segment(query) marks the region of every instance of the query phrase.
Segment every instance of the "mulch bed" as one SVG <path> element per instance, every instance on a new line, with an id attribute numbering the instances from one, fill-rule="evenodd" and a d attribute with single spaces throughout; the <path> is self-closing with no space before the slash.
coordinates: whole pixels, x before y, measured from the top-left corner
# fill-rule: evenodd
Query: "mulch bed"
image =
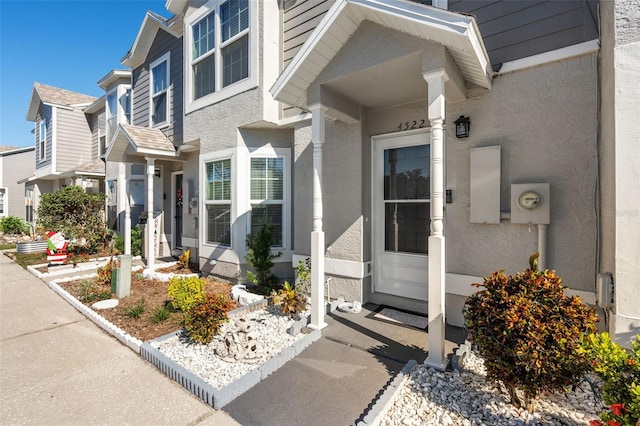
<path id="1" fill-rule="evenodd" d="M 183 313 L 178 311 L 171 311 L 169 316 L 166 320 L 156 323 L 153 318 L 154 311 L 167 305 L 167 290 L 169 283 L 156 280 L 144 279 L 140 273 L 132 273 L 131 288 L 131 293 L 129 297 L 121 299 L 119 305 L 112 309 L 96 310 L 100 315 L 129 334 L 143 341 L 147 341 L 173 332 L 182 328 Z M 94 281 L 93 279 L 64 282 L 57 284 L 78 299 Z M 222 281 L 206 278 L 206 293 L 230 295 L 231 285 Z M 144 312 L 137 318 L 126 317 L 125 313 L 131 308 L 140 303 L 141 299 L 144 299 Z M 109 287 L 98 286 L 94 284 L 93 288 L 97 291 L 110 291 Z M 90 307 L 96 301 L 82 302 Z"/>

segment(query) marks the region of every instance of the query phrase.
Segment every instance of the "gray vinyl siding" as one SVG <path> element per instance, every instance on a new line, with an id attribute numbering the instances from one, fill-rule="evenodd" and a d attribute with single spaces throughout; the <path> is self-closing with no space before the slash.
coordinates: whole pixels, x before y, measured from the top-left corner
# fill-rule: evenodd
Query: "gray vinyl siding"
<path id="1" fill-rule="evenodd" d="M 283 23 L 282 70 L 286 67 L 310 35 L 325 14 L 335 1 L 333 0 L 285 0 L 283 11 Z M 282 113 L 283 117 L 289 117 L 302 113 L 302 109 L 284 106 Z"/>
<path id="2" fill-rule="evenodd" d="M 177 38 L 162 30 L 159 30 L 151 47 L 146 61 L 139 67 L 133 70 L 132 81 L 132 124 L 145 127 L 150 125 L 149 115 L 150 107 L 150 85 L 150 64 L 170 51 L 170 86 L 169 109 L 169 126 L 163 131 L 172 140 L 175 146 L 183 144 L 183 117 L 184 113 L 183 92 L 183 38 Z"/>
<path id="3" fill-rule="evenodd" d="M 98 145 L 98 118 L 100 113 L 93 114 L 87 114 L 87 121 L 89 125 L 91 134 L 91 158 L 99 158 Z"/>
<path id="4" fill-rule="evenodd" d="M 594 0 L 456 0 L 449 0 L 448 5 L 449 10 L 473 15 L 476 19 L 486 48 L 493 66 L 507 62 L 598 38 L 597 21 L 595 12 L 596 6 Z"/>
<path id="5" fill-rule="evenodd" d="M 57 112 L 56 137 L 56 158 L 55 171 L 62 172 L 72 169 L 77 166 L 93 160 L 92 153 L 91 133 L 87 119 L 83 111 L 79 109 L 70 110 L 58 108 Z"/>
<path id="6" fill-rule="evenodd" d="M 18 181 L 29 177 L 33 175 L 35 167 L 35 150 L 11 154 L 3 155 L 0 161 L 2 161 L 2 186 L 6 188 L 5 205 L 5 214 L 19 217 L 25 220 L 25 183 L 17 184 Z"/>

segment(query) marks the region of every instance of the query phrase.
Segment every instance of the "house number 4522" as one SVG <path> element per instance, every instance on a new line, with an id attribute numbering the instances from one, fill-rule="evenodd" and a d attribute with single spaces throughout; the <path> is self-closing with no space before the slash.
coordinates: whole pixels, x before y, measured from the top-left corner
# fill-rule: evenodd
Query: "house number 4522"
<path id="1" fill-rule="evenodd" d="M 403 131 L 425 127 L 425 121 L 426 120 L 422 119 L 418 121 L 415 120 L 405 122 L 401 122 L 397 127 L 398 132 L 399 131 Z"/>

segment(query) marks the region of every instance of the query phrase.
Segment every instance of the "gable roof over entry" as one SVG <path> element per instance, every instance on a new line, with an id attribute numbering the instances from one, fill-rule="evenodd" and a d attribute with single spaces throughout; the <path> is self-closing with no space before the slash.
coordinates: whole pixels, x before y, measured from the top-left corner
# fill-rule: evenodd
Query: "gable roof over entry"
<path id="1" fill-rule="evenodd" d="M 179 157 L 179 153 L 169 138 L 159 129 L 130 125 L 121 123 L 118 127 L 112 141 L 105 155 L 105 161 L 124 162 L 127 155 L 142 156 L 146 156 L 169 159 Z"/>
<path id="2" fill-rule="evenodd" d="M 466 80 L 471 83 L 484 88 L 491 88 L 491 72 L 490 63 L 474 18 L 468 16 L 402 0 L 337 0 L 335 4 L 330 8 L 313 32 L 276 81 L 270 91 L 274 98 L 289 105 L 306 108 L 307 89 L 320 74 L 365 20 L 445 46 Z"/>

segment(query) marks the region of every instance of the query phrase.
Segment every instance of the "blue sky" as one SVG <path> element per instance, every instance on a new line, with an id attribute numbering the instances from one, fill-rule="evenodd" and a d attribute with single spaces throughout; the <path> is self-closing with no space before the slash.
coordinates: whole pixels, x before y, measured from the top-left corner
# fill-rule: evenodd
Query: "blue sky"
<path id="1" fill-rule="evenodd" d="M 113 69 L 126 69 L 120 62 L 132 45 L 148 9 L 167 17 L 171 16 L 164 7 L 166 0 L 44 0 L 40 1 L 24 0 L 0 0 L 0 144 L 20 147 L 34 145 L 32 131 L 34 124 L 25 119 L 34 81 L 98 97 L 104 93 L 97 85 L 97 81 Z"/>

